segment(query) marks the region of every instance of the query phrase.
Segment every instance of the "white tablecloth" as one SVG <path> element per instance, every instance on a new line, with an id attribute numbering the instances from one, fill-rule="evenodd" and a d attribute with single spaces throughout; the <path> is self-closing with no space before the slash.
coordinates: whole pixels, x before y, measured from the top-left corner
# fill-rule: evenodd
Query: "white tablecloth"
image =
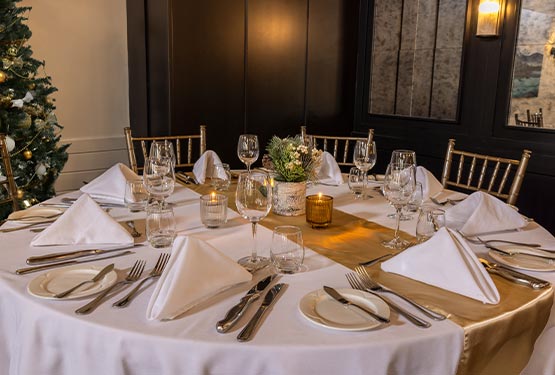
<path id="1" fill-rule="evenodd" d="M 244 343 L 235 341 L 240 327 L 227 334 L 216 333 L 215 325 L 250 287 L 246 286 L 235 288 L 194 309 L 181 318 L 167 322 L 153 322 L 146 319 L 145 312 L 153 287 L 148 288 L 135 298 L 130 306 L 120 311 L 110 306 L 118 297 L 114 296 L 89 315 L 79 316 L 73 311 L 89 300 L 57 301 L 37 299 L 26 292 L 27 283 L 39 274 L 15 275 L 12 271 L 25 265 L 26 257 L 57 251 L 67 251 L 77 247 L 33 248 L 29 246 L 33 233 L 27 230 L 0 234 L 1 251 L 0 264 L 0 327 L 3 338 L 0 342 L 0 374 L 153 374 L 336 374 L 340 373 L 405 374 L 454 374 L 463 346 L 463 329 L 449 321 L 433 322 L 431 329 L 419 329 L 393 312 L 391 324 L 377 330 L 358 332 L 342 332 L 319 327 L 308 321 L 299 311 L 298 304 L 302 296 L 325 285 L 348 288 L 344 274 L 350 270 L 308 249 L 305 260 L 309 271 L 281 277 L 279 281 L 289 284 L 265 320 L 252 341 Z M 250 253 L 251 225 L 233 213 L 227 226 L 209 230 L 199 226 L 198 204 L 177 206 L 178 228 L 183 236 L 189 234 L 200 237 L 236 260 Z M 316 185 L 310 192 L 321 191 L 335 196 L 334 207 L 388 226 L 394 226 L 394 220 L 385 216 L 392 210 L 382 198 L 355 202 L 345 186 L 335 188 Z M 138 258 L 147 260 L 147 269 L 152 268 L 160 251 L 146 247 L 138 249 L 134 255 L 102 261 L 98 265 L 115 262 L 117 269 L 126 269 Z M 537 241 L 555 241 L 546 231 L 532 223 L 523 233 Z M 259 227 L 259 247 L 261 255 L 267 255 L 272 231 Z M 543 339 L 547 342 L 533 353 L 547 353 L 545 344 L 552 347 L 554 320 L 550 320 Z M 118 221 L 140 217 L 141 213 L 129 215 L 125 209 L 115 209 L 110 212 Z M 190 191 L 179 187 L 172 199 L 178 200 L 192 195 Z M 409 232 L 414 232 L 414 222 L 404 222 L 402 228 Z M 555 281 L 555 275 L 535 273 L 540 277 Z M 521 239 L 523 232 L 510 234 Z M 255 309 L 251 308 L 246 316 L 252 316 Z"/>

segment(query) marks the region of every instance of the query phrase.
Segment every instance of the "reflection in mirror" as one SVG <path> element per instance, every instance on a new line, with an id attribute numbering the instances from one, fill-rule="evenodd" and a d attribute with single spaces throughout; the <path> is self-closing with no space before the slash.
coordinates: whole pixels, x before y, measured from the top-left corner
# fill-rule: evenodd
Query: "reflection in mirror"
<path id="1" fill-rule="evenodd" d="M 462 49 L 467 5 L 466 1 L 454 0 L 374 0 L 374 8 L 368 113 L 375 114 L 404 116 L 450 120 L 455 120 L 457 116 L 459 93 Z"/>
<path id="2" fill-rule="evenodd" d="M 510 109 L 508 121 L 509 125 L 529 127 L 538 127 L 555 129 L 555 0 L 522 0 L 521 5 L 517 42 L 514 59 Z"/>

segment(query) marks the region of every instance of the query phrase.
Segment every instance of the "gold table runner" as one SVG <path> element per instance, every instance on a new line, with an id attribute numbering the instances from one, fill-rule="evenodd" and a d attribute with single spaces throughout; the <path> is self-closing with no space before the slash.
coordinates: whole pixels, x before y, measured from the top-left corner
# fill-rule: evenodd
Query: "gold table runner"
<path id="1" fill-rule="evenodd" d="M 424 305 L 447 315 L 450 320 L 464 329 L 464 347 L 457 370 L 457 374 L 519 374 L 526 365 L 532 353 L 536 339 L 543 330 L 548 320 L 553 302 L 554 292 L 552 287 L 537 291 L 524 286 L 517 285 L 494 275 L 492 278 L 500 294 L 500 303 L 496 305 L 484 304 L 478 301 L 398 275 L 381 271 L 380 266 L 376 265 L 367 269 L 378 282 Z M 393 237 L 394 230 L 334 209 L 331 226 L 324 229 L 313 229 L 305 220 L 305 216 L 291 217 L 280 216 L 270 213 L 260 224 L 272 230 L 276 225 L 296 225 L 302 229 L 305 246 L 351 269 L 361 262 L 389 252 L 381 245 L 382 241 Z M 236 211 L 234 184 L 228 191 L 222 193 L 228 196 L 229 207 Z M 213 191 L 212 187 L 205 185 L 186 185 L 202 195 Z M 412 241 L 414 237 L 402 232 L 401 237 Z"/>

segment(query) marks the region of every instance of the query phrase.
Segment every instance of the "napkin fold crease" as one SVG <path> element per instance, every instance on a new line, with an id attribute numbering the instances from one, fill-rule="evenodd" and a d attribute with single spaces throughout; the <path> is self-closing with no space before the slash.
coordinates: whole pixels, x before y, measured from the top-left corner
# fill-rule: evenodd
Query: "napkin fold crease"
<path id="1" fill-rule="evenodd" d="M 195 163 L 193 167 L 193 173 L 198 182 L 202 184 L 205 183 L 206 178 L 213 176 L 215 166 L 222 163 L 217 153 L 211 150 L 206 150 Z M 221 172 L 224 174 L 217 177 L 226 178 L 225 172 Z"/>

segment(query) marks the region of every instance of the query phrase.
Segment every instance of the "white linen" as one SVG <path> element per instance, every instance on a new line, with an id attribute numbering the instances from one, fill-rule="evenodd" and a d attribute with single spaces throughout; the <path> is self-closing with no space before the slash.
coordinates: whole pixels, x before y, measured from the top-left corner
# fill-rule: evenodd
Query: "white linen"
<path id="1" fill-rule="evenodd" d="M 124 200 L 126 181 L 131 180 L 136 180 L 141 178 L 127 166 L 121 163 L 117 163 L 102 174 L 87 184 L 81 187 L 80 191 L 89 194 L 92 198 L 100 199 L 115 203 L 124 204 Z"/>
<path id="2" fill-rule="evenodd" d="M 172 250 L 172 255 L 160 278 L 148 305 L 146 315 L 148 320 L 164 320 L 173 319 L 213 296 L 229 288 L 251 280 L 253 275 L 237 263 L 204 241 L 192 236 L 176 238 Z"/>
<path id="3" fill-rule="evenodd" d="M 204 183 L 207 177 L 212 177 L 214 173 L 215 166 L 222 163 L 217 153 L 211 150 L 206 150 L 195 163 L 193 167 L 193 173 L 198 182 L 202 184 Z M 217 176 L 221 178 L 226 178 L 225 172 L 221 170 L 221 175 Z"/>
<path id="4" fill-rule="evenodd" d="M 434 197 L 443 191 L 443 186 L 431 172 L 422 166 L 418 166 L 416 172 L 416 181 L 422 183 L 423 197 L 424 200 L 431 198 L 429 197 Z"/>
<path id="5" fill-rule="evenodd" d="M 450 228 L 457 229 L 466 235 L 470 236 L 484 233 L 511 230 L 525 227 L 528 223 L 517 211 L 498 199 L 484 192 L 479 191 L 471 194 L 468 198 L 454 206 L 446 210 L 446 225 Z"/>
<path id="6" fill-rule="evenodd" d="M 380 265 L 384 271 L 398 274 L 456 293 L 490 304 L 497 304 L 500 300 L 499 294 L 491 278 L 476 256 L 460 235 L 446 228 L 441 228 L 434 236 L 424 243 L 411 247 Z"/>
<path id="7" fill-rule="evenodd" d="M 317 176 L 318 182 L 322 184 L 331 185 L 339 185 L 343 183 L 343 178 L 338 164 L 332 154 L 326 151 L 322 153 L 322 160 Z"/>
<path id="8" fill-rule="evenodd" d="M 38 234 L 31 242 L 31 246 L 42 246 L 72 244 L 133 244 L 134 240 L 130 233 L 126 230 L 100 207 L 88 194 L 83 194 L 53 223 L 43 231 Z"/>

